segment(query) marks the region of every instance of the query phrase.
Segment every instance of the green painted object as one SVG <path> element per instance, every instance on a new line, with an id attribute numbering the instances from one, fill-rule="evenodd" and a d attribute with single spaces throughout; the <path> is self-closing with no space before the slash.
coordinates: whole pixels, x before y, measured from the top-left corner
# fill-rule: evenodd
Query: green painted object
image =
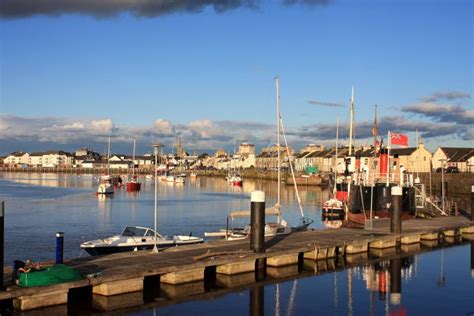
<path id="1" fill-rule="evenodd" d="M 318 172 L 318 167 L 317 165 L 315 166 L 307 166 L 306 169 L 306 173 L 309 174 L 317 174 Z"/>
<path id="2" fill-rule="evenodd" d="M 82 279 L 82 277 L 79 272 L 75 269 L 62 264 L 55 264 L 57 265 L 43 267 L 37 270 L 33 270 L 27 273 L 20 273 L 19 278 L 19 285 L 22 287 L 29 287 L 50 285 L 63 283 L 68 282 L 76 281 Z"/>

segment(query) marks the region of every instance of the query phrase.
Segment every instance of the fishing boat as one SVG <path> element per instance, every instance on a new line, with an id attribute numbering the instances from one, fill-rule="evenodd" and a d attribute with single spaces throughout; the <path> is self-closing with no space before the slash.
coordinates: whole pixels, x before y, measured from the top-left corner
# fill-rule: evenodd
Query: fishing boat
<path id="1" fill-rule="evenodd" d="M 402 188 L 402 206 L 401 219 L 403 220 L 415 218 L 417 209 L 415 196 L 417 191 L 424 191 L 424 184 L 416 184 L 420 187 L 418 189 L 413 180 L 413 175 L 406 174 L 398 159 L 395 156 L 390 164 L 391 133 L 388 131 L 388 146 L 382 147 L 382 141 L 377 142 L 377 111 L 375 107 L 375 115 L 373 131 L 374 140 L 372 165 L 361 167 L 361 161 L 360 152 L 353 150 L 355 136 L 353 130 L 354 104 L 354 87 L 352 91 L 350 114 L 349 145 L 348 157 L 346 159 L 344 175 L 336 176 L 336 199 L 344 204 L 346 211 L 346 226 L 357 225 L 365 225 L 366 221 L 381 218 L 389 218 L 391 215 L 391 188 L 395 186 Z"/>
<path id="2" fill-rule="evenodd" d="M 91 255 L 99 255 L 139 250 L 152 249 L 155 244 L 155 231 L 149 228 L 136 226 L 128 226 L 121 232 L 123 233 L 108 238 L 89 241 L 85 242 L 80 245 L 81 248 Z M 201 243 L 204 241 L 202 238 L 189 235 L 175 235 L 171 237 L 166 236 L 156 233 L 157 238 L 156 243 L 158 248 L 166 248 Z"/>
<path id="3" fill-rule="evenodd" d="M 133 147 L 132 164 L 133 164 L 132 171 L 132 175 L 129 179 L 126 184 L 126 191 L 129 192 L 140 191 L 141 187 L 141 183 L 139 182 L 138 181 L 137 177 L 135 174 L 135 151 L 136 141 L 134 137 Z"/>
<path id="4" fill-rule="evenodd" d="M 49 266 L 28 268 L 23 268 L 19 271 L 16 271 L 17 275 L 18 285 L 22 287 L 27 287 L 44 286 L 76 281 L 83 278 L 79 272 L 75 269 L 71 267 L 67 266 L 63 264 L 57 264 Z"/>
<path id="5" fill-rule="evenodd" d="M 290 227 L 286 221 L 282 218 L 281 211 L 281 172 L 280 127 L 282 128 L 282 133 L 284 137 L 288 157 L 290 157 L 289 151 L 280 111 L 279 78 L 276 78 L 277 98 L 277 108 L 276 112 L 277 120 L 277 140 L 278 160 L 277 169 L 278 173 L 277 190 L 277 201 L 274 207 L 265 210 L 265 215 L 274 217 L 277 221 L 266 221 L 264 229 L 264 235 L 268 237 L 288 234 L 295 231 L 302 231 L 307 230 L 309 226 L 313 223 L 313 220 L 305 218 L 296 182 L 294 181 L 295 189 L 295 193 L 301 215 L 300 224 L 295 227 Z M 217 232 L 211 232 L 205 233 L 205 236 L 210 237 L 223 237 L 229 240 L 237 240 L 247 238 L 250 236 L 250 225 L 248 225 L 237 227 L 230 227 L 230 221 L 232 221 L 236 218 L 250 218 L 250 210 L 246 210 L 242 211 L 236 211 L 230 212 L 227 218 L 227 224 L 226 229 L 222 229 Z M 291 173 L 294 180 L 295 174 L 291 163 L 289 163 Z M 228 181 L 232 181 L 232 177 L 228 177 Z"/>

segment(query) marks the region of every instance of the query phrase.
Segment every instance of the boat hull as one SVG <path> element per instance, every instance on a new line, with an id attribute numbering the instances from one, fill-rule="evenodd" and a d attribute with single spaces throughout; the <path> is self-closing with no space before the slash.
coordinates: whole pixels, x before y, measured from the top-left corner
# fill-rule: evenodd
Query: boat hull
<path id="1" fill-rule="evenodd" d="M 75 281 L 82 279 L 82 277 L 79 272 L 75 269 L 62 264 L 57 264 L 57 265 L 40 268 L 39 270 L 33 270 L 27 273 L 19 273 L 19 285 L 22 287 L 26 287 L 43 286 L 63 283 Z"/>
<path id="2" fill-rule="evenodd" d="M 146 244 L 122 245 L 98 246 L 94 246 L 82 247 L 88 254 L 92 256 L 99 255 L 104 255 L 117 253 L 134 251 L 143 250 L 148 250 L 153 249 L 155 243 L 148 243 Z M 160 249 L 168 248 L 178 246 L 197 244 L 204 242 L 201 238 L 200 240 L 174 242 L 164 243 L 158 243 L 157 246 Z"/>
<path id="3" fill-rule="evenodd" d="M 126 185 L 126 190 L 127 192 L 131 192 L 140 191 L 141 187 L 141 183 L 137 182 L 127 182 Z"/>

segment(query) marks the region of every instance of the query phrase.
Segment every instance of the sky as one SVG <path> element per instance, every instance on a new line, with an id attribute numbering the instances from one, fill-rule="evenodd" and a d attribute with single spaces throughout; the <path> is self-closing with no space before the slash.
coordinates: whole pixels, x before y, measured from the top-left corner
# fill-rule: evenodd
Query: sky
<path id="1" fill-rule="evenodd" d="M 340 119 L 340 144 L 347 143 L 351 90 L 354 85 L 356 140 L 357 145 L 371 144 L 375 105 L 377 105 L 379 133 L 386 139 L 388 130 L 409 135 L 410 146 L 415 146 L 415 130 L 429 149 L 434 150 L 439 146 L 474 147 L 474 2 L 469 0 L 271 0 L 13 0 L 3 0 L 0 10 L 0 156 L 14 151 L 73 150 L 86 146 L 102 153 L 106 149 L 108 136 L 112 137 L 112 152 L 131 153 L 134 137 L 137 142 L 137 153 L 151 152 L 153 143 L 162 142 L 170 152 L 178 135 L 187 151 L 212 152 L 220 147 L 231 151 L 241 142 L 254 143 L 258 149 L 276 143 L 275 111 L 276 97 L 275 76 L 280 77 L 281 112 L 289 145 L 297 149 L 310 143 L 334 146 L 336 133 L 336 117 Z"/>

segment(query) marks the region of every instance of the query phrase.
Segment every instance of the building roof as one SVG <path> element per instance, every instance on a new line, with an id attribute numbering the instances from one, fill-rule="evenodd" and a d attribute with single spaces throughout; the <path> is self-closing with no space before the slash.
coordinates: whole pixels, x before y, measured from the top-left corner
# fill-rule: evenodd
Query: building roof
<path id="1" fill-rule="evenodd" d="M 26 154 L 26 152 L 18 151 L 16 152 L 12 152 L 9 156 L 21 157 L 22 156 L 25 154 Z"/>
<path id="2" fill-rule="evenodd" d="M 464 162 L 466 161 L 473 156 L 474 156 L 474 148 L 467 148 L 447 147 L 440 147 L 447 157 L 451 162 Z"/>
<path id="3" fill-rule="evenodd" d="M 393 155 L 404 156 L 408 156 L 414 153 L 417 149 L 416 147 L 411 147 L 407 148 L 400 148 L 390 149 L 390 154 Z"/>

